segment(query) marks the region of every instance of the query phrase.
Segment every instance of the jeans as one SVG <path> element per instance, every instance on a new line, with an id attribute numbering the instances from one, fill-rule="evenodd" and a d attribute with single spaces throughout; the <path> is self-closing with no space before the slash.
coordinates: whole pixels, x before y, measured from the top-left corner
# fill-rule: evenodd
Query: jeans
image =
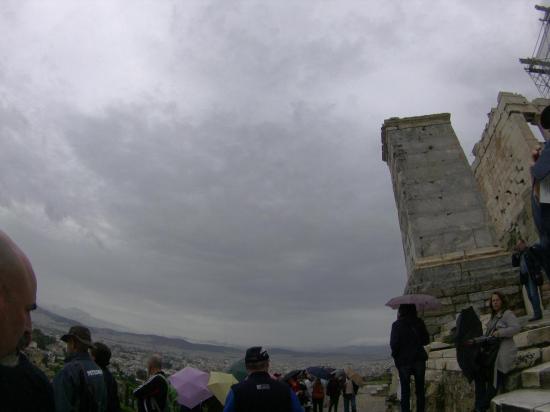
<path id="1" fill-rule="evenodd" d="M 475 408 L 476 412 L 484 412 L 489 410 L 491 401 L 504 386 L 504 381 L 505 375 L 501 372 L 497 370 L 497 388 L 493 387 L 492 382 L 488 382 L 480 377 L 476 377 L 474 380 L 475 390 Z"/>
<path id="2" fill-rule="evenodd" d="M 537 259 L 542 267 L 548 278 L 550 281 L 550 235 L 543 233 L 539 233 L 540 238 L 538 243 L 533 244 L 532 248 L 536 255 Z"/>
<path id="3" fill-rule="evenodd" d="M 323 412 L 323 407 L 324 399 L 313 399 L 313 412 Z"/>
<path id="4" fill-rule="evenodd" d="M 411 365 L 399 366 L 398 369 L 401 388 L 401 412 L 411 412 L 410 403 L 410 391 L 411 375 L 414 375 L 417 406 L 417 412 L 425 412 L 425 373 L 426 365 L 425 361 L 418 361 Z"/>
<path id="5" fill-rule="evenodd" d="M 351 406 L 351 412 L 357 412 L 356 405 L 356 396 L 354 395 L 344 395 L 344 412 L 350 412 L 350 404 Z"/>
<path id="6" fill-rule="evenodd" d="M 525 284 L 526 290 L 534 312 L 534 317 L 538 318 L 542 318 L 542 313 L 538 286 L 533 278 L 529 274 L 527 277 L 527 284 Z"/>
<path id="7" fill-rule="evenodd" d="M 332 412 L 332 411 L 334 407 L 334 412 L 338 412 L 338 408 L 339 396 L 333 396 L 335 397 L 330 397 L 328 412 Z"/>

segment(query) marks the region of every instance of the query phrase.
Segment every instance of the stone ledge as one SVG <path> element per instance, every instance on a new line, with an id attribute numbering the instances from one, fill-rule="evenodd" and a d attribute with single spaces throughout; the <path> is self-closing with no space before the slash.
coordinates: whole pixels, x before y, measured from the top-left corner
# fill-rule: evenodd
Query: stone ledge
<path id="1" fill-rule="evenodd" d="M 472 250 L 451 253 L 443 255 L 432 256 L 419 259 L 415 262 L 415 270 L 446 265 L 456 263 L 460 263 L 468 261 L 483 259 L 494 257 L 508 256 L 511 254 L 499 247 L 485 247 Z"/>
<path id="2" fill-rule="evenodd" d="M 550 344 L 550 326 L 546 326 L 541 328 L 533 329 L 522 332 L 514 336 L 514 341 L 518 349 L 530 347 L 535 346 L 541 346 L 546 344 Z"/>
<path id="3" fill-rule="evenodd" d="M 550 411 L 550 391 L 544 390 L 528 389 L 526 390 L 518 390 L 499 395 L 492 400 L 491 411 L 500 412 L 500 411 L 513 412 L 527 412 L 531 411 L 538 412 L 546 412 Z"/>
<path id="4" fill-rule="evenodd" d="M 525 370 L 521 374 L 522 386 L 525 388 L 539 388 L 543 387 L 544 380 L 542 378 L 543 372 L 550 372 L 550 361 L 530 368 Z"/>

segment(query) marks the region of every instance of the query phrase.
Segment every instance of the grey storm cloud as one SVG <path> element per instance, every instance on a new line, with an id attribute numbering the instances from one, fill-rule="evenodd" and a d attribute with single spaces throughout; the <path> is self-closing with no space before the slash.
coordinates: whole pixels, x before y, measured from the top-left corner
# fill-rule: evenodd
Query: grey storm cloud
<path id="1" fill-rule="evenodd" d="M 380 126 L 385 118 L 449 111 L 467 153 L 480 135 L 488 112 L 500 90 L 515 91 L 535 98 L 537 93 L 516 59 L 531 52 L 538 30 L 534 2 L 469 1 L 459 2 L 310 1 L 156 2 L 3 2 L 0 8 L 0 225 L 26 249 L 39 275 L 39 303 L 79 307 L 94 315 L 144 331 L 242 344 L 250 342 L 294 346 L 385 342 L 394 313 L 383 306 L 386 300 L 401 293 L 406 282 L 402 248 L 389 173 L 380 156 Z"/>

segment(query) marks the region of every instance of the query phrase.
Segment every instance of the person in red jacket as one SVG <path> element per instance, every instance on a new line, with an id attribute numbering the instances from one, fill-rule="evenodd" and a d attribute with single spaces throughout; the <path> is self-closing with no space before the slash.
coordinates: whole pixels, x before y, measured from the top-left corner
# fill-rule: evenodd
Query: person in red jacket
<path id="1" fill-rule="evenodd" d="M 325 390 L 323 385 L 320 379 L 316 378 L 313 384 L 312 391 L 313 412 L 323 412 L 323 406 L 325 395 Z"/>

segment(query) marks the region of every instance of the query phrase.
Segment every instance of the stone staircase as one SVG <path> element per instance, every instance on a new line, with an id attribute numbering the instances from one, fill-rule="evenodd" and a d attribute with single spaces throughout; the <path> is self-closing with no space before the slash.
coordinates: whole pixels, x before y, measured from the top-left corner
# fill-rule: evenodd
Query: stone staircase
<path id="1" fill-rule="evenodd" d="M 518 355 L 516 369 L 510 376 L 508 387 L 510 392 L 497 396 L 493 401 L 492 410 L 496 412 L 505 412 L 550 411 L 550 315 L 546 310 L 544 319 L 538 322 L 525 324 L 523 331 L 514 337 L 515 342 L 518 347 Z"/>

